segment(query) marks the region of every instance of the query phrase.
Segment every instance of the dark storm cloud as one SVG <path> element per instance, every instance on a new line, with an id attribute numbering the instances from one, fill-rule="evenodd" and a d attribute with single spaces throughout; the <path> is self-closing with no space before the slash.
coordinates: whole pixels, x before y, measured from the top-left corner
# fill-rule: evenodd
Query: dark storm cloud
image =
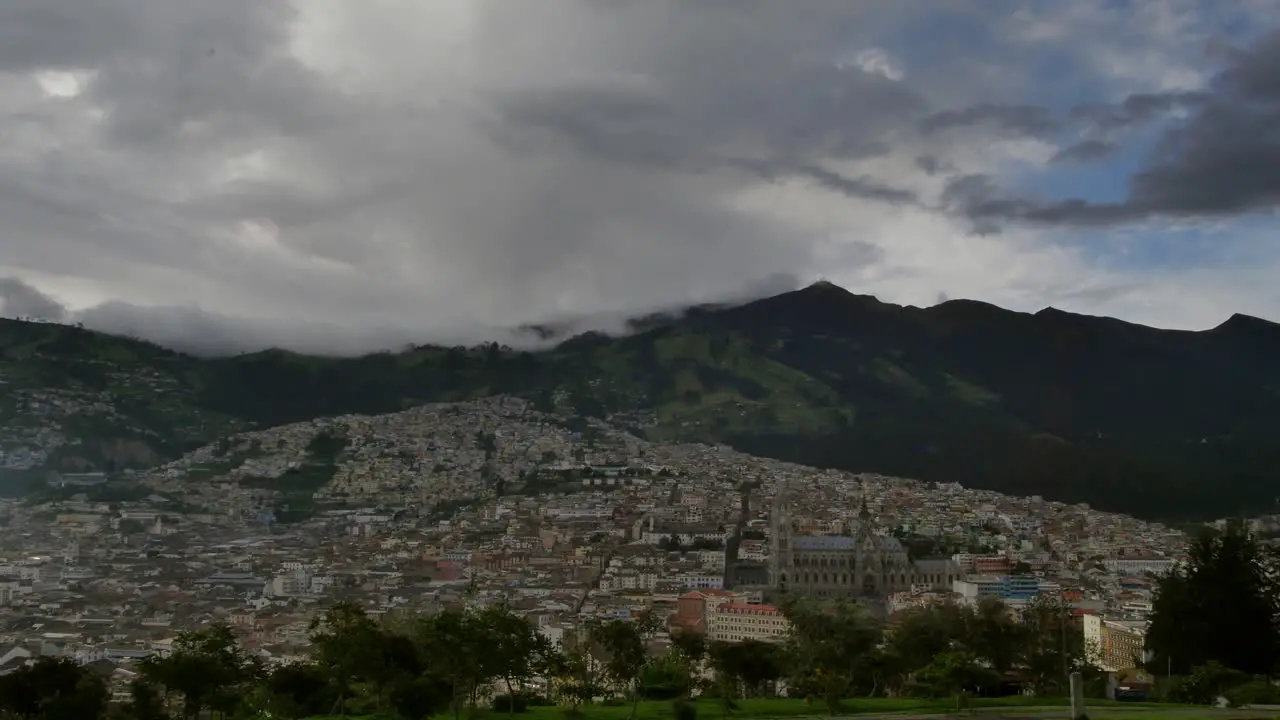
<path id="1" fill-rule="evenodd" d="M 568 318 L 582 327 L 625 328 L 624 316 L 787 288 L 823 273 L 883 278 L 895 229 L 948 174 L 986 172 L 995 164 L 970 152 L 995 138 L 1055 132 L 1054 120 L 1032 106 L 993 104 L 938 113 L 978 97 L 1009 101 L 1022 67 L 990 68 L 1013 57 L 983 49 L 1001 38 L 974 3 L 851 3 L 846 0 L 537 0 L 380 0 L 371 4 L 326 0 L 0 0 L 0 267 L 61 299 L 116 299 L 66 317 L 203 351 L 275 345 L 346 352 L 422 341 L 503 337 L 501 328 Z M 995 188 L 955 182 L 946 205 L 993 226 L 1002 218 L 1070 211 L 1002 200 Z M 1119 123 L 1102 113 L 1062 121 L 1098 127 L 1078 140 L 1117 141 L 1100 130 Z M 59 311 L 26 291 L 7 286 L 6 307 Z M 920 55 L 905 38 L 932 37 L 942 25 L 949 40 Z M 1267 88 L 1265 76 L 1241 75 L 1240 88 Z M 1156 102 L 1134 100 L 1123 116 L 1137 118 Z M 972 19 L 958 32 L 953 10 Z"/>
<path id="2" fill-rule="evenodd" d="M 1088 129 L 1109 133 L 1136 125 L 1144 124 L 1176 110 L 1192 109 L 1209 99 L 1209 94 L 1201 92 L 1171 92 L 1167 93 L 1139 93 L 1131 95 L 1119 104 L 1087 104 L 1077 106 L 1070 111 L 1069 118 L 1074 122 L 1085 124 Z"/>
<path id="3" fill-rule="evenodd" d="M 948 110 L 932 114 L 920 121 L 921 132 L 930 134 L 957 128 L 988 125 L 1019 134 L 1038 136 L 1048 135 L 1057 132 L 1060 126 L 1059 121 L 1052 112 L 1046 108 L 1029 105 L 1004 105 L 987 104 L 956 110 Z"/>
<path id="4" fill-rule="evenodd" d="M 751 1 L 751 22 L 741 23 L 742 3 L 478 2 L 462 5 L 406 2 L 391 13 L 322 2 L 294 6 L 281 0 L 97 0 L 0 0 L 0 71 L 64 70 L 75 75 L 79 92 L 58 101 L 32 96 L 22 110 L 23 152 L 0 157 L 0 209 L 6 217 L 1 264 L 56 275 L 86 277 L 148 297 L 148 307 L 116 301 L 79 313 L 85 323 L 157 337 L 188 348 L 238 350 L 264 343 L 300 348 L 394 346 L 408 341 L 468 335 L 568 316 L 617 326 L 617 315 L 743 295 L 743 287 L 774 287 L 760 278 L 812 277 L 817 262 L 792 229 L 765 213 L 734 208 L 734 196 L 765 182 L 797 181 L 864 201 L 892 205 L 916 202 L 913 190 L 831 164 L 883 156 L 900 140 L 901 120 L 930 110 L 919 89 L 842 58 L 861 48 L 879 24 L 902 21 L 907 12 L 852 7 L 840 0 L 812 0 L 801 13 L 776 3 Z M 298 28 L 338 29 L 311 42 L 316 65 L 300 60 Z M 852 243 L 847 260 L 873 262 L 879 255 L 869 243 Z M 344 333 L 307 317 L 331 318 L 337 326 L 379 329 Z M 425 36 L 439 27 L 455 27 L 455 35 Z"/>
<path id="5" fill-rule="evenodd" d="M 849 196 L 895 203 L 913 202 L 913 192 L 887 186 L 866 177 L 848 177 L 820 166 L 818 161 L 865 159 L 887 154 L 891 145 L 878 139 L 900 126 L 901 118 L 918 115 L 929 107 L 911 88 L 888 78 L 854 67 L 839 67 L 824 59 L 790 60 L 785 73 L 774 69 L 750 76 L 750 81 L 721 85 L 710 93 L 696 73 L 676 77 L 663 89 L 582 88 L 558 92 L 516 92 L 503 99 L 501 110 L 507 122 L 500 126 L 502 140 L 510 147 L 535 148 L 550 142 L 562 142 L 591 157 L 609 162 L 701 173 L 727 169 L 740 170 L 772 182 L 796 176 Z"/>
<path id="6" fill-rule="evenodd" d="M 0 317 L 14 317 L 45 321 L 64 321 L 67 316 L 65 308 L 54 299 L 16 278 L 0 278 Z"/>
<path id="7" fill-rule="evenodd" d="M 1096 139 L 1090 139 L 1064 148 L 1056 153 L 1051 159 L 1051 163 L 1076 162 L 1086 162 L 1095 161 L 1107 157 L 1117 151 L 1118 147 L 1117 143 Z"/>
<path id="8" fill-rule="evenodd" d="M 1145 167 L 1130 177 L 1128 196 L 1119 202 L 1103 203 L 1074 199 L 1055 201 L 1007 195 L 990 177 L 953 177 L 943 197 L 944 206 L 964 214 L 989 231 L 1005 220 L 1050 224 L 1105 225 L 1154 217 L 1211 217 L 1270 210 L 1280 207 L 1280 31 L 1267 34 L 1250 47 L 1230 54 L 1227 67 L 1216 76 L 1206 92 L 1132 96 L 1119 106 L 1081 108 L 1074 114 L 1107 131 L 1147 121 L 1178 109 L 1188 112 L 1186 119 L 1167 123 Z M 1085 141 L 1059 153 L 1058 160 L 1082 160 L 1107 156 L 1114 146 L 1104 140 Z"/>

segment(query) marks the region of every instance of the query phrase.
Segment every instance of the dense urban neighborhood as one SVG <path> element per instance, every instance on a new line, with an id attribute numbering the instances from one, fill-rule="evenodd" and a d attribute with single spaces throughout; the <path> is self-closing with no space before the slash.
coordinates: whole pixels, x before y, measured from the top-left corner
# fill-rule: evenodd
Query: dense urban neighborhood
<path id="1" fill-rule="evenodd" d="M 744 455 L 722 446 L 650 444 L 600 421 L 545 414 L 518 398 L 497 397 L 482 401 L 422 406 L 391 415 L 338 417 L 237 434 L 146 472 L 50 474 L 41 490 L 0 505 L 0 673 L 12 672 L 39 657 L 62 657 L 107 669 L 116 692 L 124 695 L 141 659 L 166 655 L 182 632 L 225 623 L 245 647 L 269 663 L 287 663 L 311 652 L 311 620 L 337 602 L 353 602 L 374 617 L 501 604 L 529 620 L 546 640 L 563 641 L 586 621 L 662 617 L 661 638 L 686 630 L 721 642 L 778 641 L 788 633 L 788 619 L 779 606 L 787 594 L 862 601 L 882 618 L 947 602 L 976 606 L 993 597 L 1015 612 L 1046 595 L 1070 606 L 1098 667 L 1131 672 L 1141 664 L 1146 619 L 1152 609 L 1153 578 L 1185 560 L 1188 540 L 1183 531 L 1089 508 L 967 489 L 959 485 L 817 469 Z"/>

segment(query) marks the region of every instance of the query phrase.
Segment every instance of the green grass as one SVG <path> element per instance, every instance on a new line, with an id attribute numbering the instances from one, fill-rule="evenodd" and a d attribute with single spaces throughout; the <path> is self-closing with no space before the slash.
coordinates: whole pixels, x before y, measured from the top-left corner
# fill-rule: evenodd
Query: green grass
<path id="1" fill-rule="evenodd" d="M 1149 703 L 1128 703 L 1091 699 L 1085 703 L 1093 720 L 1193 720 L 1199 707 Z M 856 698 L 845 701 L 839 717 L 862 715 L 883 715 L 899 713 L 938 714 L 954 713 L 953 701 L 947 699 L 877 698 Z M 741 720 L 775 718 L 821 718 L 830 717 L 823 703 L 808 703 L 801 699 L 740 699 L 728 718 Z M 1010 710 L 1014 716 L 1069 708 L 1069 701 L 1065 698 L 1014 696 L 999 698 L 976 698 L 971 703 L 981 716 L 984 710 Z M 508 717 L 517 720 L 565 720 L 565 709 L 560 707 L 529 707 L 526 712 L 510 715 L 506 712 L 482 709 L 464 715 L 465 720 L 501 720 Z M 630 704 L 610 705 L 595 704 L 582 707 L 582 720 L 628 720 L 631 712 Z M 642 701 L 637 709 L 636 720 L 674 720 L 673 702 L 668 701 Z M 698 718 L 714 720 L 722 717 L 721 705 L 715 700 L 700 700 L 695 702 Z M 1237 717 L 1204 709 L 1206 717 Z M 452 713 L 440 714 L 437 720 L 452 720 Z M 1269 717 L 1250 713 L 1242 711 L 1241 717 Z"/>

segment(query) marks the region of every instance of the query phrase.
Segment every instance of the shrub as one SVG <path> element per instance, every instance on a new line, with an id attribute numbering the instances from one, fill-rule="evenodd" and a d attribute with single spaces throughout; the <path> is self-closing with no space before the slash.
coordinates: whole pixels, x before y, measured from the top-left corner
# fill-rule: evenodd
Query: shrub
<path id="1" fill-rule="evenodd" d="M 501 712 L 506 712 L 523 713 L 527 711 L 529 704 L 528 698 L 525 693 L 515 692 L 517 693 L 496 695 L 492 698 L 491 706 L 494 711 Z"/>
<path id="2" fill-rule="evenodd" d="M 694 703 L 684 700 L 677 700 L 673 702 L 674 720 L 697 720 L 697 709 Z"/>
<path id="3" fill-rule="evenodd" d="M 1269 680 L 1265 678 L 1255 678 L 1255 679 L 1230 688 L 1223 693 L 1232 707 L 1242 707 L 1248 705 L 1271 705 L 1280 704 L 1280 689 Z"/>

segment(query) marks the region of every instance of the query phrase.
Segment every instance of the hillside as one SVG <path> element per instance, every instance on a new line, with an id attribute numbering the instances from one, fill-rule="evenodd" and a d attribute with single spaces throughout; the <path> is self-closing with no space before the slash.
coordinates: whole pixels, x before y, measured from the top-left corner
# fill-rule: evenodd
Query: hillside
<path id="1" fill-rule="evenodd" d="M 945 480 L 1017 494 L 1034 494 L 1152 517 L 1210 517 L 1273 506 L 1280 453 L 1280 325 L 1240 315 L 1207 332 L 1167 331 L 1053 310 L 1024 315 L 974 301 L 952 301 L 927 309 L 895 306 L 822 284 L 739 306 L 694 308 L 681 317 L 645 318 L 640 332 L 620 339 L 587 333 L 542 352 L 520 352 L 492 345 L 475 348 L 422 347 L 355 358 L 325 358 L 272 351 L 219 359 L 197 359 L 142 342 L 63 326 L 0 320 L 0 440 L 11 468 L 21 453 L 44 447 L 49 457 L 33 464 L 61 470 L 134 466 L 172 457 L 236 429 L 277 425 L 333 415 L 390 413 L 421 404 L 504 394 L 524 395 L 540 410 L 603 417 L 654 440 L 724 442 L 744 451 L 808 464 Z"/>

